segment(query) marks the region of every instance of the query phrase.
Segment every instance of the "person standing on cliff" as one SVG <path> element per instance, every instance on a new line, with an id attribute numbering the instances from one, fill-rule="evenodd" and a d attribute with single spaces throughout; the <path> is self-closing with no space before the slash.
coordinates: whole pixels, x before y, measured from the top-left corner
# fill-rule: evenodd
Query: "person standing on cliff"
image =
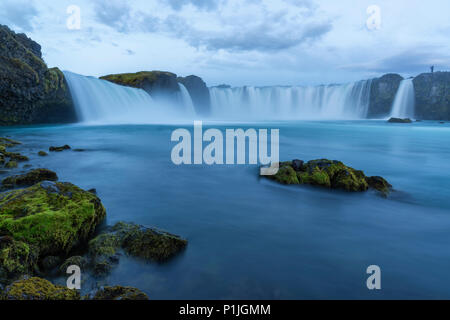
<path id="1" fill-rule="evenodd" d="M 434 66 L 431 66 L 431 73 L 434 73 Z"/>

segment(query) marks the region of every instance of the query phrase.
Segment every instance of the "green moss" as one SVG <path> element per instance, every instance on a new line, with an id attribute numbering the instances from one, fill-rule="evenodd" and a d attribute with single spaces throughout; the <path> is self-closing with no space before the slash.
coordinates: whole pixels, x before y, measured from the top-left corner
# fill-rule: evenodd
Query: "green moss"
<path id="1" fill-rule="evenodd" d="M 143 72 L 131 73 L 117 74 L 104 76 L 100 78 L 100 79 L 109 81 L 118 84 L 126 86 L 138 88 L 142 88 L 142 83 L 146 82 L 150 84 L 156 82 L 161 75 L 164 75 L 172 77 L 176 77 L 176 75 L 172 73 L 168 72 L 160 71 L 141 71 Z"/>
<path id="2" fill-rule="evenodd" d="M 299 181 L 296 173 L 294 169 L 289 165 L 283 163 L 282 165 L 280 162 L 280 169 L 279 169 L 277 174 L 273 176 L 267 176 L 270 178 L 282 184 L 290 185 L 291 184 L 299 184 Z"/>
<path id="3" fill-rule="evenodd" d="M 85 299 L 96 300 L 149 300 L 147 295 L 141 291 L 137 289 L 132 287 L 114 286 L 115 287 L 105 286 L 107 287 L 102 287 L 91 296 L 86 296 Z"/>
<path id="4" fill-rule="evenodd" d="M 65 287 L 53 285 L 51 282 L 41 278 L 35 277 L 17 281 L 7 287 L 3 294 L 3 299 L 8 300 L 79 300 L 80 298 L 79 292 L 75 290 L 71 290 Z"/>
<path id="5" fill-rule="evenodd" d="M 18 163 L 15 161 L 10 161 L 5 164 L 5 168 L 12 169 L 12 168 L 16 168 L 18 167 Z"/>
<path id="6" fill-rule="evenodd" d="M 37 267 L 37 261 L 39 254 L 37 248 L 20 241 L 17 241 L 7 236 L 0 237 L 0 276 L 2 283 L 6 279 L 15 277 L 16 276 L 33 272 Z"/>
<path id="7" fill-rule="evenodd" d="M 48 255 L 57 255 L 69 252 L 78 242 L 87 240 L 94 231 L 96 227 L 105 216 L 105 210 L 100 201 L 96 196 L 69 183 L 56 183 L 45 181 L 25 189 L 7 192 L 0 195 L 0 234 L 10 235 L 15 239 L 40 248 L 40 252 L 43 256 Z"/>
<path id="8" fill-rule="evenodd" d="M 33 185 L 42 181 L 57 181 L 58 179 L 56 173 L 47 169 L 35 169 L 30 171 L 25 174 L 12 176 L 6 178 L 2 180 L 2 185 L 9 187 L 20 186 L 29 186 Z"/>
<path id="9" fill-rule="evenodd" d="M 49 156 L 47 155 L 49 154 L 44 151 L 39 151 L 38 154 L 40 156 Z"/>

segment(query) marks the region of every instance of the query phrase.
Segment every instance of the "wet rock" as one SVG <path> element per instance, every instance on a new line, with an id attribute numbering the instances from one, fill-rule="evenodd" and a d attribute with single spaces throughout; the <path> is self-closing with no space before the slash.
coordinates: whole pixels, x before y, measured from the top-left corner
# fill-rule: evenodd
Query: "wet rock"
<path id="1" fill-rule="evenodd" d="M 39 151 L 38 154 L 40 156 L 48 156 L 48 153 L 44 151 Z"/>
<path id="2" fill-rule="evenodd" d="M 49 151 L 52 152 L 60 152 L 65 150 L 69 150 L 72 148 L 68 145 L 64 145 L 62 146 L 57 147 L 53 146 L 49 147 Z"/>
<path id="3" fill-rule="evenodd" d="M 35 169 L 33 170 L 21 175 L 17 175 L 6 178 L 2 180 L 2 185 L 6 187 L 10 187 L 10 188 L 18 186 L 31 186 L 37 183 L 44 181 L 57 181 L 58 179 L 57 174 L 51 170 L 45 169 Z"/>
<path id="4" fill-rule="evenodd" d="M 10 169 L 16 168 L 18 167 L 18 163 L 15 161 L 10 161 L 5 164 L 5 168 Z"/>
<path id="5" fill-rule="evenodd" d="M 41 260 L 41 265 L 44 271 L 48 271 L 47 272 L 54 269 L 59 266 L 59 265 L 61 262 L 61 258 L 57 256 L 48 256 Z"/>
<path id="6" fill-rule="evenodd" d="M 148 296 L 137 288 L 130 287 L 116 286 L 110 287 L 112 286 L 106 286 L 102 287 L 86 296 L 85 299 L 90 300 L 149 300 Z"/>
<path id="7" fill-rule="evenodd" d="M 19 280 L 6 287 L 2 295 L 2 299 L 7 300 L 79 300 L 80 298 L 79 292 L 75 290 L 71 290 L 65 287 L 52 284 L 52 283 L 44 279 L 35 277 Z"/>
<path id="8" fill-rule="evenodd" d="M 295 160 L 291 162 L 281 162 L 279 172 L 273 176 L 265 176 L 265 177 L 283 184 L 289 185 L 294 184 L 306 184 L 333 189 L 339 189 L 351 192 L 360 192 L 367 191 L 370 187 L 381 192 L 383 195 L 387 195 L 390 191 L 392 187 L 388 182 L 381 177 L 366 177 L 363 171 L 356 170 L 336 160 L 318 159 L 305 163 L 300 160 Z"/>
<path id="9" fill-rule="evenodd" d="M 412 123 L 413 121 L 411 119 L 407 118 L 403 119 L 399 118 L 395 118 L 393 117 L 388 120 L 389 123 Z"/>
<path id="10" fill-rule="evenodd" d="M 88 259 L 82 256 L 74 256 L 65 260 L 63 264 L 59 267 L 59 273 L 65 275 L 67 271 L 67 269 L 68 267 L 74 265 L 80 267 L 81 270 L 85 269 L 88 265 Z"/>
<path id="11" fill-rule="evenodd" d="M 6 284 L 22 275 L 33 273 L 38 269 L 37 262 L 38 264 L 39 251 L 37 247 L 33 245 L 30 245 L 24 242 L 15 240 L 12 236 L 0 236 L 0 283 Z"/>

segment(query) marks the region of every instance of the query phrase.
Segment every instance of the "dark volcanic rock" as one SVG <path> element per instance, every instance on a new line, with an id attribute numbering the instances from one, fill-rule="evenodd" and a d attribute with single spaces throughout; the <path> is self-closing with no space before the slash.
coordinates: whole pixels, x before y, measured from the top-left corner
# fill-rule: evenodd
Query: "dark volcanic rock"
<path id="1" fill-rule="evenodd" d="M 40 45 L 28 38 L 23 34 L 16 34 L 7 27 L 0 25 L 0 125 L 70 122 L 76 121 L 76 115 L 69 90 L 63 74 L 58 68 L 48 69 L 42 58 Z"/>
<path id="2" fill-rule="evenodd" d="M 400 75 L 396 74 L 387 74 L 378 79 L 373 79 L 371 87 L 370 102 L 368 114 L 367 118 L 381 118 L 385 117 L 389 115 L 398 89 L 400 84 L 403 79 Z"/>
<path id="3" fill-rule="evenodd" d="M 393 117 L 388 120 L 389 123 L 412 123 L 413 121 L 411 119 L 407 118 L 404 119 L 398 118 Z"/>
<path id="4" fill-rule="evenodd" d="M 211 110 L 211 100 L 209 90 L 206 85 L 204 81 L 199 77 L 194 75 L 192 75 L 185 77 L 178 77 L 177 81 L 184 85 L 188 91 L 191 97 L 197 113 L 201 115 L 209 115 Z"/>
<path id="5" fill-rule="evenodd" d="M 415 109 L 416 117 L 425 120 L 450 120 L 450 72 L 437 72 L 433 73 L 423 73 L 413 79 L 415 94 L 415 100 L 416 104 Z"/>

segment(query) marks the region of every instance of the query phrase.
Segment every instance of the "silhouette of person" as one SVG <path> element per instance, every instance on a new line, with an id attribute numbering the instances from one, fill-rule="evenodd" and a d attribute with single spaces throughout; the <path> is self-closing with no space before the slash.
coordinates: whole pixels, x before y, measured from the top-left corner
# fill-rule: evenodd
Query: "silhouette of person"
<path id="1" fill-rule="evenodd" d="M 435 72 L 434 71 L 434 66 L 431 66 L 431 73 Z"/>

